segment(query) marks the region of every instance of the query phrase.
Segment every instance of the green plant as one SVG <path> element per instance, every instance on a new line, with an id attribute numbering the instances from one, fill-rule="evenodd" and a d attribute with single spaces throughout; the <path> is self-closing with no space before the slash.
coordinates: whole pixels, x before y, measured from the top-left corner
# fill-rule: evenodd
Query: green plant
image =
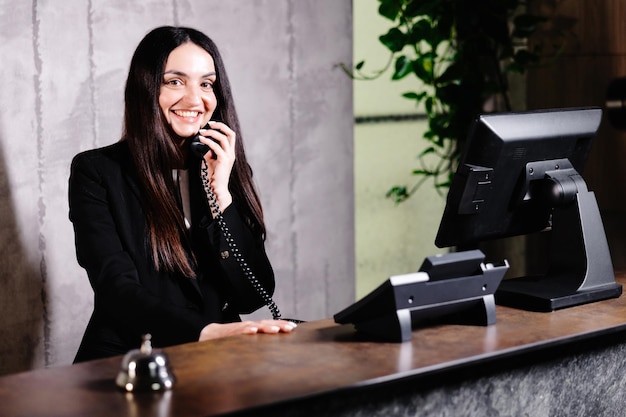
<path id="1" fill-rule="evenodd" d="M 423 137 L 430 145 L 417 157 L 419 166 L 411 172 L 418 178 L 413 186 L 401 185 L 393 186 L 386 194 L 397 202 L 405 201 L 428 179 L 432 180 L 437 190 L 441 191 L 448 188 L 457 163 L 466 133 L 472 120 L 480 113 L 492 110 L 510 110 L 508 73 L 523 73 L 528 67 L 539 63 L 542 51 L 540 42 L 530 47 L 528 41 L 544 18 L 524 12 L 526 5 L 522 0 L 379 0 L 378 13 L 391 21 L 393 26 L 378 39 L 391 51 L 387 66 L 369 75 L 364 72 L 364 61 L 359 62 L 352 68 L 342 67 L 354 79 L 365 80 L 377 78 L 392 68 L 391 80 L 399 80 L 411 75 L 416 76 L 416 90 L 407 92 L 402 95 L 426 111 L 429 125 Z"/>

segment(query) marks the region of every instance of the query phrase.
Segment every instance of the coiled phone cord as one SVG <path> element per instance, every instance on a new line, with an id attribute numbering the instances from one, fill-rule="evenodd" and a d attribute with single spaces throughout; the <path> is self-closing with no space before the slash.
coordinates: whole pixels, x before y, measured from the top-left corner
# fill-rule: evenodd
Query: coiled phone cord
<path id="1" fill-rule="evenodd" d="M 244 274 L 255 289 L 271 312 L 273 319 L 278 320 L 282 319 L 280 311 L 277 305 L 267 291 L 261 284 L 250 268 L 240 252 L 231 234 L 219 209 L 216 197 L 209 182 L 208 173 L 208 169 L 206 161 L 202 158 L 201 175 L 202 183 L 207 197 L 209 206 L 214 218 L 217 222 L 224 238 L 229 246 L 233 255 L 240 266 Z"/>

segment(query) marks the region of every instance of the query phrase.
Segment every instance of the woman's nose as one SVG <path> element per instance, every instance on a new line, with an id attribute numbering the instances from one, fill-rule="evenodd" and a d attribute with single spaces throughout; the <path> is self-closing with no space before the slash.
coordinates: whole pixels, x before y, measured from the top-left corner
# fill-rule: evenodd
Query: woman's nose
<path id="1" fill-rule="evenodd" d="M 185 91 L 184 100 L 186 103 L 193 104 L 201 104 L 202 102 L 202 90 L 198 87 L 192 86 L 188 86 Z"/>

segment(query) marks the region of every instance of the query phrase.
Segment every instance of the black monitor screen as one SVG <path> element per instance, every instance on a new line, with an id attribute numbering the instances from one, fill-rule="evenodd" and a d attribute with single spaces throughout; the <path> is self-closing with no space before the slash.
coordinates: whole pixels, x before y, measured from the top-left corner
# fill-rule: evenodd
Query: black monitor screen
<path id="1" fill-rule="evenodd" d="M 550 248 L 545 252 L 548 266 L 546 275 L 503 280 L 496 294 L 496 302 L 520 308 L 548 311 L 603 299 L 616 297 L 621 294 L 621 285 L 616 284 L 607 241 L 595 195 L 589 190 L 581 174 L 602 118 L 602 110 L 598 108 L 575 108 L 516 113 L 506 113 L 482 115 L 473 124 L 457 170 L 453 178 L 435 244 L 440 247 L 456 247 L 465 251 L 484 241 L 545 231 L 550 231 Z"/>
<path id="2" fill-rule="evenodd" d="M 569 165 L 580 174 L 591 147 L 592 141 L 601 122 L 602 112 L 600 108 L 580 108 L 536 111 L 532 112 L 488 114 L 479 116 L 472 125 L 461 160 L 450 187 L 446 206 L 435 243 L 439 247 L 471 245 L 486 240 L 532 233 L 539 231 L 549 226 L 551 205 L 545 198 L 533 198 L 532 187 L 534 179 L 543 180 L 545 172 L 541 171 L 565 168 Z M 543 166 L 531 168 L 528 164 L 547 161 Z"/>

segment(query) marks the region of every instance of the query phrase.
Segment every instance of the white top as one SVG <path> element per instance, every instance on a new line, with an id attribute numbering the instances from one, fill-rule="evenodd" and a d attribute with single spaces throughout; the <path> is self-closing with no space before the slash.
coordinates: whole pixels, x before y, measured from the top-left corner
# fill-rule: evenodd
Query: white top
<path id="1" fill-rule="evenodd" d="M 183 212 L 185 225 L 188 230 L 191 226 L 191 214 L 188 181 L 188 170 L 184 169 L 172 170 L 173 178 L 178 189 L 183 208 Z M 181 188 L 181 183 L 183 185 Z"/>

